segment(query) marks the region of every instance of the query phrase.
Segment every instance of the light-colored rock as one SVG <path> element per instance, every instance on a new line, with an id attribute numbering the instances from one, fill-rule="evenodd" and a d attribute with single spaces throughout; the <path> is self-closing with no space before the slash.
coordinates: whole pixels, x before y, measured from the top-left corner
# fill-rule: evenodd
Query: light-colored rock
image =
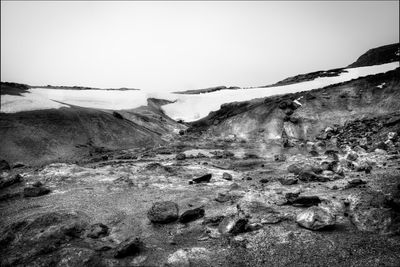
<path id="1" fill-rule="evenodd" d="M 318 230 L 329 227 L 333 226 L 335 223 L 335 216 L 329 211 L 320 207 L 311 207 L 306 210 L 302 212 L 299 213 L 296 218 L 296 222 L 301 226 L 308 229 L 313 230 Z"/>
<path id="2" fill-rule="evenodd" d="M 203 247 L 192 247 L 194 248 L 180 249 L 170 255 L 169 256 L 167 260 L 166 266 L 171 267 L 178 267 L 201 266 L 206 266 L 210 264 L 211 262 L 211 252 L 205 248 Z"/>

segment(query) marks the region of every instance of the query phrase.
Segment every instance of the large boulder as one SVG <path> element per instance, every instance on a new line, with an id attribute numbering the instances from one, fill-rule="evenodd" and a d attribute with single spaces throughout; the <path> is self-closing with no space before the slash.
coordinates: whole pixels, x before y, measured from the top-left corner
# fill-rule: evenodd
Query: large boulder
<path id="1" fill-rule="evenodd" d="M 320 230 L 325 229 L 331 227 L 335 225 L 335 216 L 329 211 L 320 207 L 313 206 L 315 207 L 311 207 L 306 210 L 299 213 L 296 217 L 296 222 L 301 226 L 308 229 L 313 230 Z"/>
<path id="2" fill-rule="evenodd" d="M 147 216 L 151 222 L 164 224 L 165 223 L 169 223 L 177 220 L 178 218 L 179 209 L 177 204 L 173 202 L 169 201 L 164 201 L 166 202 L 158 202 L 154 203 L 152 207 L 150 209 L 147 214 Z"/>

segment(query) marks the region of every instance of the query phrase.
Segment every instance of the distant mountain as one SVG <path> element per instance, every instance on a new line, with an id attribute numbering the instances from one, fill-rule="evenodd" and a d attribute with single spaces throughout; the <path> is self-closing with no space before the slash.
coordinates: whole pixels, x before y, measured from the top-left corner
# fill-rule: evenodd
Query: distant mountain
<path id="1" fill-rule="evenodd" d="M 350 68 L 368 66 L 381 64 L 393 62 L 398 61 L 400 60 L 400 43 L 394 43 L 396 44 L 392 44 L 379 47 L 375 48 L 369 50 L 358 58 L 356 61 L 348 66 Z"/>
<path id="2" fill-rule="evenodd" d="M 117 90 L 121 91 L 134 90 L 140 90 L 140 89 L 121 87 L 123 88 L 97 88 L 93 87 L 75 86 L 55 86 L 51 85 L 43 86 L 34 86 L 25 84 L 21 84 L 12 82 L 1 82 L 1 87 L 0 94 L 3 95 L 21 95 L 21 93 L 26 93 L 29 89 L 34 88 L 52 89 L 73 90 Z"/>

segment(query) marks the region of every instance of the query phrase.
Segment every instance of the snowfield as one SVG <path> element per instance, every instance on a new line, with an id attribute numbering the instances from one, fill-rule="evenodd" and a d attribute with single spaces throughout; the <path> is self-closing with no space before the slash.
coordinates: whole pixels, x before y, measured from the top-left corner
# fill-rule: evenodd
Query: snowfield
<path id="1" fill-rule="evenodd" d="M 365 76 L 389 71 L 399 67 L 399 62 L 395 62 L 385 64 L 372 66 L 346 69 L 348 71 L 335 77 L 321 77 L 310 81 L 283 86 L 265 88 L 261 88 L 230 90 L 225 90 L 195 95 L 174 94 L 167 92 L 152 92 L 140 90 L 131 91 L 93 90 L 72 90 L 44 89 L 34 88 L 25 93 L 21 96 L 1 95 L 1 112 L 10 113 L 33 110 L 58 108 L 67 106 L 68 104 L 91 108 L 119 110 L 124 109 L 131 109 L 147 104 L 147 98 L 152 97 L 170 100 L 175 100 L 177 102 L 163 106 L 163 109 L 167 115 L 174 119 L 182 119 L 188 122 L 197 120 L 208 115 L 209 112 L 218 110 L 222 104 L 237 101 L 243 101 L 280 94 L 311 90 Z"/>

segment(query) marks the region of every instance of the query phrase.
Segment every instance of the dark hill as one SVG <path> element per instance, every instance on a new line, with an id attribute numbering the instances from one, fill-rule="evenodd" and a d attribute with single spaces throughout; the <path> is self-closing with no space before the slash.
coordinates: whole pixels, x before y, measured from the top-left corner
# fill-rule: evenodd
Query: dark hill
<path id="1" fill-rule="evenodd" d="M 354 68 L 355 67 L 359 67 L 375 65 L 393 62 L 398 61 L 400 60 L 400 44 L 398 43 L 394 43 L 396 44 L 392 44 L 379 47 L 375 48 L 369 50 L 358 58 L 355 62 L 349 65 L 348 67 Z"/>
<path id="2" fill-rule="evenodd" d="M 39 164 L 54 161 L 76 160 L 86 158 L 95 152 L 118 149 L 152 146 L 163 142 L 161 134 L 117 115 L 111 111 L 103 111 L 94 109 L 72 106 L 67 108 L 41 110 L 12 113 L 0 113 L 0 157 L 10 162 L 22 162 L 26 164 Z"/>

